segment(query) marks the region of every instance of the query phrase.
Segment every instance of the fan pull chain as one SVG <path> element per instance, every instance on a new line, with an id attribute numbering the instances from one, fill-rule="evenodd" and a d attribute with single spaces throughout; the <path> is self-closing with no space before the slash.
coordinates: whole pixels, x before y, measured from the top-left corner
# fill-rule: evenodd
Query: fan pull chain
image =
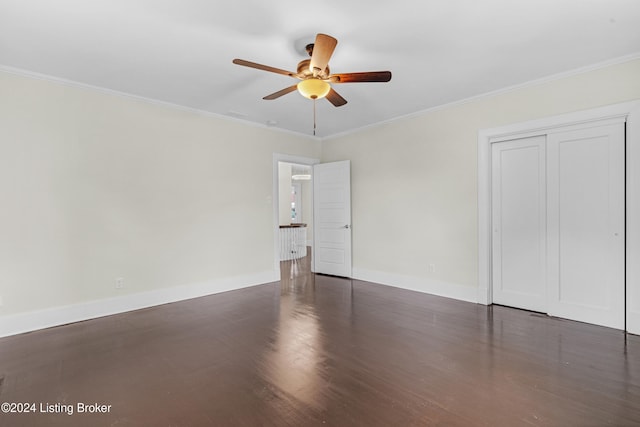
<path id="1" fill-rule="evenodd" d="M 315 137 L 316 133 L 316 100 L 314 97 L 313 102 L 313 134 Z"/>

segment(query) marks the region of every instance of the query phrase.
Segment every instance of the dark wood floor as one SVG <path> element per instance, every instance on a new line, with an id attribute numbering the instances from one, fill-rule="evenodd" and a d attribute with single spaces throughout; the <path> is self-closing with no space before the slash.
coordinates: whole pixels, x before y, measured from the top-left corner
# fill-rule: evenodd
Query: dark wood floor
<path id="1" fill-rule="evenodd" d="M 416 426 L 427 425 L 454 426 L 640 426 L 640 337 L 597 326 L 550 318 L 529 312 L 497 306 L 487 307 L 363 282 L 309 274 L 305 261 L 283 263 L 283 281 L 7 338 L 0 339 L 0 402 L 23 402 L 50 405 L 72 405 L 75 414 L 50 413 L 0 414 L 0 426 Z M 109 413 L 100 414 L 77 414 L 77 403 L 112 405 Z"/>

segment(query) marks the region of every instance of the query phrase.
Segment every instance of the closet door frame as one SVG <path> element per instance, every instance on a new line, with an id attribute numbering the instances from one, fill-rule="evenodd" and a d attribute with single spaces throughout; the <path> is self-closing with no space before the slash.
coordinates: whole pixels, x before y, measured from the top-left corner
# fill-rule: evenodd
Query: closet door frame
<path id="1" fill-rule="evenodd" d="M 491 228 L 491 144 L 518 138 L 546 135 L 553 132 L 572 130 L 592 125 L 596 126 L 622 122 L 626 122 L 626 147 L 625 151 L 626 165 L 626 258 L 625 262 L 626 288 L 626 331 L 640 335 L 640 185 L 636 184 L 640 181 L 640 100 L 623 103 L 566 114 L 494 128 L 479 130 L 478 135 L 478 298 L 478 303 L 488 305 L 493 303 L 492 289 Z"/>

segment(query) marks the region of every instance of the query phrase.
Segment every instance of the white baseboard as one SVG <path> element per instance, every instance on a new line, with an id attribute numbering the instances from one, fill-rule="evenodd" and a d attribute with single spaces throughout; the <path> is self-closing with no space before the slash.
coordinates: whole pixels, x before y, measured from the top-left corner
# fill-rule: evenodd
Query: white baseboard
<path id="1" fill-rule="evenodd" d="M 429 279 L 400 275 L 396 274 L 357 268 L 353 268 L 351 276 L 355 279 L 362 280 L 385 285 L 454 299 L 476 303 L 478 302 L 478 291 L 476 287 Z"/>
<path id="2" fill-rule="evenodd" d="M 258 274 L 225 278 L 162 289 L 79 303 L 71 305 L 54 307 L 36 311 L 4 316 L 0 316 L 0 337 L 8 336 L 71 323 L 140 309 L 238 289 L 276 281 L 278 277 L 274 271 L 266 271 Z"/>

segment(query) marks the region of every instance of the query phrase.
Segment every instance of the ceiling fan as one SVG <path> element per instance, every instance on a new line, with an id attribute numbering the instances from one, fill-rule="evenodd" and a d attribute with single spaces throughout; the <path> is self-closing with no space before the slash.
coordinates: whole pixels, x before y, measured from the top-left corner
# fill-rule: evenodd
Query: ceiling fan
<path id="1" fill-rule="evenodd" d="M 266 96 L 262 99 L 273 100 L 291 92 L 297 90 L 305 97 L 313 100 L 325 98 L 336 107 L 344 105 L 348 102 L 331 87 L 331 83 L 386 82 L 391 81 L 391 71 L 382 71 L 347 73 L 331 74 L 328 64 L 332 54 L 337 44 L 337 39 L 325 34 L 318 33 L 314 43 L 305 46 L 311 58 L 300 61 L 295 72 L 293 72 L 240 59 L 234 59 L 232 63 L 288 76 L 301 80 L 299 83 Z"/>

